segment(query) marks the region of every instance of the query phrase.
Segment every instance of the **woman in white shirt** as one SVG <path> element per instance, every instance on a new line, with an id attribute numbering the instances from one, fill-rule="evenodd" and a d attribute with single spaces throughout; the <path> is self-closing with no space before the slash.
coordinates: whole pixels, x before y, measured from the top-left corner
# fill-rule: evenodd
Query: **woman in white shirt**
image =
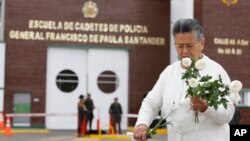
<path id="1" fill-rule="evenodd" d="M 178 61 L 173 64 L 166 67 L 166 68 L 161 74 L 155 85 L 144 100 L 140 109 L 134 131 L 134 138 L 138 140 L 145 141 L 147 140 L 146 136 L 146 132 L 149 126 L 156 116 L 160 109 L 162 112 L 162 116 L 172 123 L 167 126 L 168 132 L 168 141 L 229 141 L 229 126 L 228 124 L 233 116 L 234 112 L 234 106 L 232 101 L 229 98 L 225 109 L 221 104 L 216 111 L 213 107 L 210 107 L 206 101 L 198 99 L 193 99 L 188 102 L 184 102 L 187 88 L 186 83 L 181 79 L 182 75 L 185 71 L 181 64 L 181 61 Z M 177 54 L 180 59 L 187 57 L 190 57 L 196 60 L 203 58 L 207 66 L 202 70 L 200 72 L 201 76 L 208 75 L 212 76 L 213 79 L 218 79 L 218 76 L 221 75 L 223 83 L 230 84 L 230 79 L 227 73 L 221 65 L 212 60 L 202 53 L 204 46 L 205 39 L 203 33 L 203 29 L 197 19 L 180 19 L 173 25 L 173 33 Z M 200 122 L 196 123 L 194 120 L 194 112 L 199 112 L 198 117 Z"/>

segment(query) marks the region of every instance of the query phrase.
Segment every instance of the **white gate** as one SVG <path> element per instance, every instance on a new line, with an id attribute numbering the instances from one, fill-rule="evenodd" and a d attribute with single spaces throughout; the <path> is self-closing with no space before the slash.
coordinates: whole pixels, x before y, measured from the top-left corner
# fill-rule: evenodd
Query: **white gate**
<path id="1" fill-rule="evenodd" d="M 88 55 L 88 71 L 89 75 L 88 90 L 92 95 L 92 97 L 96 106 L 100 110 L 100 115 L 101 123 L 106 130 L 109 122 L 109 115 L 108 111 L 111 103 L 112 103 L 114 98 L 117 97 L 123 109 L 123 113 L 128 113 L 128 51 L 126 50 L 96 49 L 90 49 Z M 127 129 L 127 118 L 122 118 L 122 129 Z M 95 116 L 97 116 L 98 109 L 95 112 Z"/>
<path id="2" fill-rule="evenodd" d="M 47 79 L 46 102 L 46 113 L 77 113 L 77 107 L 78 97 L 81 93 L 86 96 L 87 92 L 91 94 L 96 109 L 94 111 L 93 129 L 96 129 L 96 121 L 99 115 L 102 129 L 108 129 L 109 117 L 109 112 L 108 114 L 109 107 L 115 97 L 117 97 L 123 108 L 123 113 L 128 113 L 128 51 L 120 49 L 97 49 L 65 48 L 51 47 L 48 49 L 47 70 Z M 55 116 L 55 117 L 46 117 L 46 127 L 49 129 L 76 129 L 77 125 L 77 118 L 74 116 L 69 116 L 61 117 Z M 122 118 L 122 129 L 127 129 L 127 118 Z"/>
<path id="3" fill-rule="evenodd" d="M 78 98 L 80 94 L 85 94 L 86 90 L 86 63 L 87 51 L 82 49 L 76 48 L 68 48 L 48 47 L 47 70 L 47 74 L 46 97 L 46 113 L 60 113 L 58 114 L 66 113 L 77 113 L 77 106 Z M 76 129 L 77 123 L 77 118 L 74 116 L 50 116 L 46 118 L 46 127 L 49 129 Z"/>

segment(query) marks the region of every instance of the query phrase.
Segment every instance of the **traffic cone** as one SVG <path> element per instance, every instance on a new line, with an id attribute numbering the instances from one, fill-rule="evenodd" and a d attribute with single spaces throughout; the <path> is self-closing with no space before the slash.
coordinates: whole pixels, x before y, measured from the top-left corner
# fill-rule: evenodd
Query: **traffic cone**
<path id="1" fill-rule="evenodd" d="M 109 123 L 109 134 L 115 134 L 114 127 L 112 125 L 112 120 L 110 116 Z"/>
<path id="2" fill-rule="evenodd" d="M 86 133 L 86 119 L 85 116 L 81 125 L 81 132 L 84 136 Z"/>
<path id="3" fill-rule="evenodd" d="M 5 135 L 6 137 L 10 137 L 11 135 L 11 128 L 10 117 L 7 117 L 6 126 L 5 131 Z"/>
<path id="4" fill-rule="evenodd" d="M 0 113 L 0 130 L 4 129 L 4 118 L 3 113 Z"/>

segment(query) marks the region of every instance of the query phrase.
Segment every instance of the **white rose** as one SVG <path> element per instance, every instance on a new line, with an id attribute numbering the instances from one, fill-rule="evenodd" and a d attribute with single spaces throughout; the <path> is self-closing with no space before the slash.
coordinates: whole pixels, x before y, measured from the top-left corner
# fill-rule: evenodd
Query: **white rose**
<path id="1" fill-rule="evenodd" d="M 238 92 L 234 93 L 235 92 L 231 93 L 230 94 L 230 99 L 234 102 L 232 103 L 238 104 L 241 100 L 241 98 Z"/>
<path id="2" fill-rule="evenodd" d="M 197 60 L 195 64 L 195 68 L 198 70 L 201 70 L 205 68 L 206 64 L 204 60 L 202 59 L 198 59 L 200 60 Z"/>
<path id="3" fill-rule="evenodd" d="M 192 60 L 190 58 L 186 57 L 184 58 L 183 58 L 181 62 L 184 67 L 187 68 L 191 66 L 192 62 Z"/>
<path id="4" fill-rule="evenodd" d="M 198 80 L 194 78 L 192 78 L 188 80 L 188 82 L 189 86 L 193 88 L 198 86 Z"/>
<path id="5" fill-rule="evenodd" d="M 224 92 L 225 91 L 225 87 L 220 87 L 219 90 L 220 92 Z"/>
<path id="6" fill-rule="evenodd" d="M 240 81 L 236 80 L 234 80 L 234 82 L 233 80 L 229 86 L 230 90 L 234 92 L 234 93 L 238 93 L 242 88 L 242 83 Z"/>

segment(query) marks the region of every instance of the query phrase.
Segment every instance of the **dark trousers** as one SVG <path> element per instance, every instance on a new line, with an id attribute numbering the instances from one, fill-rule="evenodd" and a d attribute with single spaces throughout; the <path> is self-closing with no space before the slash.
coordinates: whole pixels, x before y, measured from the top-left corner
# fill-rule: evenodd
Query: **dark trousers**
<path id="1" fill-rule="evenodd" d="M 121 134 L 121 127 L 120 122 L 122 122 L 118 119 L 116 118 L 112 118 L 111 116 L 112 124 L 113 129 L 114 127 L 114 132 L 117 133 Z M 118 127 L 118 133 L 117 130 L 117 125 Z"/>
<path id="2" fill-rule="evenodd" d="M 93 130 L 92 129 L 92 124 L 93 118 L 87 118 L 87 124 L 89 124 L 89 131 Z"/>

